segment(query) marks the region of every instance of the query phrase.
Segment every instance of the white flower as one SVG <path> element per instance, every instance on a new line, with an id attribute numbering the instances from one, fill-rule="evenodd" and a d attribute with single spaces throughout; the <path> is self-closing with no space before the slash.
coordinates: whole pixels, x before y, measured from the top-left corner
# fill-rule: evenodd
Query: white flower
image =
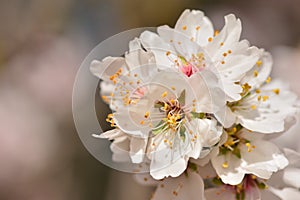
<path id="1" fill-rule="evenodd" d="M 289 161 L 289 165 L 283 170 L 276 174 L 267 182 L 269 186 L 269 190 L 279 198 L 271 198 L 274 199 L 291 200 L 295 200 L 300 199 L 300 190 L 299 192 L 300 186 L 300 154 L 290 149 L 284 149 L 284 152 L 286 156 Z M 272 194 L 267 194 L 270 195 Z"/>
<path id="2" fill-rule="evenodd" d="M 161 179 L 167 176 L 179 176 L 186 168 L 188 159 L 192 157 L 196 159 L 200 156 L 203 144 L 202 138 L 204 134 L 220 135 L 219 129 L 211 125 L 216 123 L 211 121 L 205 113 L 211 113 L 215 108 L 211 101 L 210 93 L 215 91 L 208 89 L 206 83 L 212 83 L 209 85 L 214 86 L 214 79 L 208 78 L 204 80 L 205 77 L 196 74 L 189 78 L 177 72 L 168 71 L 168 72 L 162 71 L 150 80 L 151 84 L 145 84 L 143 96 L 139 101 L 126 107 L 120 109 L 113 114 L 113 119 L 117 127 L 133 137 L 149 138 L 147 152 L 147 156 L 151 161 L 150 168 L 150 172 L 153 177 L 157 179 Z M 197 85 L 197 91 L 192 90 L 193 85 Z M 208 141 L 213 144 L 216 141 Z"/>
<path id="3" fill-rule="evenodd" d="M 154 180 L 150 177 L 146 175 L 135 175 L 138 182 L 145 185 L 156 186 L 157 187 L 151 198 L 153 200 L 161 200 L 165 199 L 172 200 L 181 200 L 185 199 L 194 200 L 200 200 L 198 199 L 205 200 L 204 193 L 204 185 L 203 180 L 199 173 L 195 171 L 191 170 L 187 170 L 187 172 L 178 177 L 174 178 L 166 178 L 161 181 Z"/>
<path id="4" fill-rule="evenodd" d="M 253 175 L 246 175 L 241 183 L 237 185 L 227 185 L 219 181 L 216 177 L 213 182 L 217 184 L 216 187 L 210 188 L 205 190 L 205 196 L 207 200 L 213 200 L 218 199 L 223 200 L 234 200 L 238 199 L 249 200 L 259 199 L 268 200 L 298 200 L 300 197 L 300 190 L 299 192 L 300 184 L 299 180 L 300 176 L 300 157 L 299 153 L 293 151 L 285 148 L 285 154 L 289 161 L 289 166 L 283 170 L 273 175 L 271 179 L 267 180 L 261 179 Z"/>
<path id="5" fill-rule="evenodd" d="M 154 76 L 157 71 L 156 65 L 152 65 L 155 61 L 153 54 L 142 49 L 139 39 L 133 39 L 129 44 L 129 52 L 125 53 L 125 57 L 107 57 L 100 61 L 94 60 L 91 64 L 90 69 L 93 74 L 97 77 L 104 81 L 100 82 L 101 90 L 101 94 L 104 101 L 109 104 L 112 110 L 116 110 L 130 104 L 133 99 L 129 99 L 129 94 L 133 94 L 135 99 L 139 98 L 143 91 L 136 90 L 141 83 L 146 82 Z"/>
<path id="6" fill-rule="evenodd" d="M 233 14 L 225 16 L 225 25 L 220 32 L 215 31 L 209 19 L 201 11 L 189 10 L 185 10 L 180 17 L 177 22 L 174 29 L 164 26 L 158 27 L 158 35 L 151 32 L 143 32 L 140 37 L 142 43 L 145 48 L 150 50 L 154 53 L 159 67 L 164 69 L 169 68 L 175 68 L 182 72 L 188 76 L 195 73 L 200 73 L 204 69 L 208 69 L 215 72 L 219 77 L 221 83 L 223 84 L 224 90 L 227 95 L 226 100 L 231 101 L 235 101 L 241 98 L 242 87 L 238 83 L 245 73 L 250 70 L 257 61 L 261 52 L 255 47 L 249 47 L 249 43 L 245 40 L 239 41 L 241 32 L 241 22 Z"/>
<path id="7" fill-rule="evenodd" d="M 140 163 L 147 159 L 151 159 L 150 169 L 151 175 L 158 180 L 168 176 L 178 177 L 186 168 L 189 157 L 197 159 L 200 156 L 203 146 L 209 148 L 217 142 L 219 138 L 221 130 L 217 125 L 211 114 L 216 112 L 225 105 L 225 100 L 219 97 L 223 93 L 219 87 L 217 77 L 209 71 L 203 70 L 201 74 L 193 74 L 189 77 L 170 69 L 166 71 L 162 70 L 159 72 L 153 59 L 152 54 L 142 49 L 138 39 L 136 39 L 130 43 L 130 49 L 128 54 L 123 58 L 105 58 L 102 62 L 94 61 L 91 66 L 91 70 L 95 75 L 104 80 L 101 85 L 106 87 L 106 91 L 104 87 L 101 93 L 112 93 L 102 97 L 107 101 L 115 112 L 107 117 L 107 121 L 111 123 L 112 127 L 116 127 L 119 133 L 126 134 L 129 139 L 130 148 L 124 150 L 130 152 L 130 157 L 133 163 Z M 117 144 L 122 145 L 126 142 L 128 143 L 128 139 L 125 139 L 120 142 L 113 142 L 111 148 L 114 148 Z M 211 138 L 204 136 L 207 134 L 211 135 Z M 105 133 L 103 137 L 109 137 Z"/>
<path id="8" fill-rule="evenodd" d="M 278 171 L 278 170 L 282 169 L 288 165 L 288 161 L 285 157 L 280 151 L 278 147 L 272 143 L 264 140 L 263 135 L 254 132 L 250 132 L 245 129 L 235 130 L 229 132 L 228 139 L 220 149 L 220 152 L 218 156 L 211 159 L 213 165 L 218 175 L 225 184 L 236 185 L 241 183 L 246 174 L 252 174 L 260 178 L 269 179 L 273 173 Z"/>
<path id="9" fill-rule="evenodd" d="M 246 84 L 244 86 L 246 92 L 244 96 L 241 100 L 232 103 L 228 103 L 225 111 L 221 111 L 216 114 L 217 118 L 221 121 L 225 128 L 231 127 L 234 124 L 240 124 L 249 130 L 264 133 L 268 133 L 283 132 L 285 125 L 285 120 L 289 117 L 294 115 L 297 111 L 296 104 L 297 100 L 297 96 L 293 93 L 289 91 L 288 86 L 279 80 L 275 80 L 270 83 L 263 85 L 261 88 L 257 89 L 252 88 L 250 85 Z M 268 78 L 267 81 L 271 79 Z"/>

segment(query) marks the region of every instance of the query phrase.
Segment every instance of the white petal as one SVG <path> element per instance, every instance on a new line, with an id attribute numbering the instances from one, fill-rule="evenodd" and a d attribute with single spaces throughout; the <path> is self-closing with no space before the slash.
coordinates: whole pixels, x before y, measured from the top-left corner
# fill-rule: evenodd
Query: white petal
<path id="1" fill-rule="evenodd" d="M 289 166 L 300 168 L 300 153 L 295 151 L 291 149 L 285 148 L 284 151 L 285 155 L 287 158 L 289 162 Z"/>
<path id="2" fill-rule="evenodd" d="M 136 38 L 129 43 L 129 52 L 125 54 L 125 60 L 130 70 L 132 70 L 139 67 L 155 62 L 155 60 L 154 56 L 152 52 L 148 52 L 143 49 L 142 49 L 141 45 L 140 40 Z"/>
<path id="3" fill-rule="evenodd" d="M 191 11 L 187 9 L 181 14 L 175 26 L 175 30 L 183 33 L 187 35 L 190 39 L 193 38 L 193 40 L 197 42 L 199 45 L 204 46 L 208 43 L 208 38 L 213 36 L 213 32 L 214 32 L 212 23 L 211 22 L 204 14 L 202 11 L 194 10 Z"/>
<path id="4" fill-rule="evenodd" d="M 160 181 L 156 180 L 151 177 L 149 173 L 143 173 L 139 174 L 134 174 L 134 178 L 139 184 L 144 185 L 151 186 L 155 186 L 159 185 Z"/>
<path id="5" fill-rule="evenodd" d="M 220 85 L 219 84 L 217 76 L 212 72 L 208 70 L 205 70 L 200 73 L 193 74 L 189 79 L 189 82 L 192 87 L 197 100 L 196 105 L 197 103 L 197 108 L 196 112 L 216 113 L 217 112 L 223 107 L 225 106 L 226 102 L 226 96 L 224 92 L 222 90 Z"/>
<path id="6" fill-rule="evenodd" d="M 114 142 L 111 144 L 110 148 L 113 153 L 112 158 L 113 161 L 118 162 L 130 162 L 129 148 L 130 142 L 128 138 L 122 141 Z"/>
<path id="7" fill-rule="evenodd" d="M 283 188 L 282 190 L 278 189 L 276 189 L 271 187 L 268 189 L 283 200 L 299 200 L 300 198 L 300 194 L 299 190 L 298 190 L 294 188 Z"/>
<path id="8" fill-rule="evenodd" d="M 225 184 L 236 185 L 240 183 L 243 179 L 245 174 L 240 167 L 241 165 L 241 160 L 234 155 L 230 153 L 225 154 L 227 155 L 220 155 L 211 159 L 213 167 L 214 167 L 217 173 L 222 180 Z M 227 163 L 228 167 L 223 167 L 224 162 L 225 163 Z"/>
<path id="9" fill-rule="evenodd" d="M 243 84 L 247 83 L 251 86 L 252 90 L 259 88 L 267 79 L 270 75 L 272 68 L 273 63 L 272 56 L 267 52 L 263 52 L 261 57 L 258 62 L 262 62 L 261 63 L 255 64 L 252 69 L 248 72 L 247 73 L 243 79 L 241 80 L 241 84 Z M 257 71 L 257 75 L 254 74 L 254 72 L 256 73 Z"/>
<path id="10" fill-rule="evenodd" d="M 264 179 L 269 179 L 273 172 L 275 172 L 281 169 L 282 169 L 288 165 L 288 161 L 282 153 L 280 152 L 278 147 L 272 143 L 267 141 L 259 140 L 257 141 L 250 141 L 250 144 L 253 145 L 251 152 L 248 152 L 248 148 L 247 146 L 242 144 L 240 147 L 241 155 L 242 159 L 247 163 L 243 164 L 243 169 L 248 173 L 250 173 Z"/>
<path id="11" fill-rule="evenodd" d="M 156 34 L 148 31 L 144 31 L 140 36 L 140 39 L 142 44 L 146 49 L 152 51 L 155 56 L 156 61 L 159 69 L 169 69 L 171 65 L 172 66 L 174 65 L 173 60 L 172 62 L 166 54 L 168 52 L 172 53 L 170 54 L 178 55 L 173 47 L 173 46 L 168 43 L 163 39 Z"/>
<path id="12" fill-rule="evenodd" d="M 205 196 L 207 200 L 236 200 L 236 194 L 234 190 L 224 187 L 219 187 L 217 188 L 206 189 L 205 192 Z"/>
<path id="13" fill-rule="evenodd" d="M 182 200 L 186 199 L 191 200 L 203 200 L 205 199 L 204 194 L 204 184 L 202 179 L 199 174 L 196 173 L 191 171 L 188 171 L 188 175 L 184 174 L 177 178 L 168 178 L 161 182 L 157 188 L 152 198 L 154 200 Z"/>
<path id="14" fill-rule="evenodd" d="M 283 178 L 284 182 L 290 186 L 292 186 L 296 188 L 300 188 L 300 170 L 299 168 L 295 168 L 290 167 L 286 168 L 283 172 Z"/>
<path id="15" fill-rule="evenodd" d="M 139 163 L 143 162 L 147 145 L 147 137 L 146 139 L 142 138 L 135 137 L 131 137 L 130 142 L 130 153 L 131 159 L 133 163 Z"/>
<path id="16" fill-rule="evenodd" d="M 236 18 L 233 14 L 229 15 L 225 16 L 225 25 L 219 34 L 214 38 L 212 42 L 207 44 L 207 50 L 211 58 L 215 58 L 223 53 L 224 52 L 221 52 L 224 48 L 226 51 L 231 48 L 233 43 L 238 42 L 240 37 L 241 31 L 241 24 L 240 20 Z M 223 43 L 223 45 L 222 46 L 219 44 Z"/>
<path id="17" fill-rule="evenodd" d="M 153 178 L 157 179 L 161 179 L 169 176 L 173 177 L 177 177 L 183 173 L 186 170 L 188 158 L 186 156 L 187 153 L 191 151 L 190 145 L 188 140 L 183 141 L 177 134 L 172 141 L 172 148 L 168 144 L 164 142 L 164 137 L 163 133 L 151 138 L 150 144 L 153 148 L 149 154 L 149 158 L 151 159 L 150 169 L 150 173 Z"/>
<path id="18" fill-rule="evenodd" d="M 93 74 L 99 78 L 106 81 L 111 82 L 109 78 L 110 78 L 110 76 L 114 74 L 115 74 L 121 67 L 124 72 L 128 71 L 128 67 L 125 62 L 125 59 L 121 57 L 110 57 L 110 56 L 105 58 L 101 61 L 93 60 L 90 66 L 90 70 L 92 73 Z"/>

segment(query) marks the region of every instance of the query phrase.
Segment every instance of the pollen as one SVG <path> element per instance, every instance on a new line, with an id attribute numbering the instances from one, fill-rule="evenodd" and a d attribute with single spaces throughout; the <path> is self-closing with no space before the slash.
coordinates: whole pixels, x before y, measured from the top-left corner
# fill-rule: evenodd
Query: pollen
<path id="1" fill-rule="evenodd" d="M 187 30 L 187 26 L 183 26 L 182 28 L 183 30 Z"/>
<path id="2" fill-rule="evenodd" d="M 150 111 L 147 111 L 144 116 L 146 118 L 148 118 L 150 113 L 148 112 Z"/>
<path id="3" fill-rule="evenodd" d="M 262 97 L 264 102 L 268 100 L 269 98 L 269 96 L 264 96 Z"/>
<path id="4" fill-rule="evenodd" d="M 163 97 L 161 98 L 165 98 L 167 95 L 168 94 L 166 90 L 161 96 Z"/>
<path id="5" fill-rule="evenodd" d="M 272 82 L 271 81 L 271 77 L 268 77 L 265 82 L 268 83 Z"/>
<path id="6" fill-rule="evenodd" d="M 229 166 L 227 161 L 225 161 L 222 165 L 223 168 L 228 168 Z"/>
<path id="7" fill-rule="evenodd" d="M 253 152 L 251 151 L 257 147 L 255 146 L 250 144 L 252 143 L 248 142 L 244 144 L 247 146 L 247 151 L 249 152 Z"/>
<path id="8" fill-rule="evenodd" d="M 261 59 L 260 61 L 259 59 L 256 63 L 257 66 L 260 67 L 262 63 Z"/>
<path id="9" fill-rule="evenodd" d="M 258 71 L 256 70 L 252 73 L 254 73 L 254 77 L 257 77 L 258 75 Z"/>
<path id="10" fill-rule="evenodd" d="M 254 110 L 256 110 L 257 106 L 255 105 L 251 105 L 251 109 Z"/>
<path id="11" fill-rule="evenodd" d="M 279 95 L 280 91 L 280 89 L 278 88 L 271 90 L 277 95 Z"/>
<path id="12" fill-rule="evenodd" d="M 219 32 L 217 29 L 214 33 L 214 36 L 216 36 L 220 33 Z"/>
<path id="13" fill-rule="evenodd" d="M 261 96 L 259 95 L 257 98 L 258 102 L 259 101 L 261 100 Z"/>

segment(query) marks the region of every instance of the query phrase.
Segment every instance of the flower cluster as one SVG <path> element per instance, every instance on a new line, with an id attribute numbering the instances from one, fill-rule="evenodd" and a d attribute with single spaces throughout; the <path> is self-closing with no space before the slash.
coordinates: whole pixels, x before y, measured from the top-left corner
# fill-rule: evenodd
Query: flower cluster
<path id="1" fill-rule="evenodd" d="M 256 199 L 267 198 L 296 199 L 300 198 L 299 185 L 299 154 L 290 150 L 282 150 L 269 140 L 281 135 L 295 123 L 294 117 L 297 110 L 297 96 L 288 90 L 287 85 L 278 80 L 271 80 L 272 56 L 264 50 L 250 45 L 247 40 L 240 40 L 242 28 L 240 20 L 232 14 L 225 16 L 225 24 L 221 31 L 214 30 L 212 23 L 201 11 L 185 10 L 178 20 L 174 28 L 163 26 L 157 28 L 157 33 L 146 31 L 129 43 L 129 51 L 122 57 L 107 57 L 101 61 L 93 61 L 90 68 L 93 74 L 101 79 L 101 94 L 104 101 L 109 104 L 112 111 L 107 118 L 113 129 L 95 137 L 106 138 L 112 141 L 113 160 L 120 161 L 129 158 L 131 163 L 146 163 L 149 167 L 149 174 L 138 175 L 137 178 L 140 182 L 157 185 L 157 189 L 153 196 L 154 200 L 167 199 Z M 271 175 L 281 173 L 281 186 Z M 287 170 L 289 163 L 295 163 L 291 170 Z M 292 176 L 298 176 L 295 181 Z M 289 182 L 284 186 L 284 180 Z"/>

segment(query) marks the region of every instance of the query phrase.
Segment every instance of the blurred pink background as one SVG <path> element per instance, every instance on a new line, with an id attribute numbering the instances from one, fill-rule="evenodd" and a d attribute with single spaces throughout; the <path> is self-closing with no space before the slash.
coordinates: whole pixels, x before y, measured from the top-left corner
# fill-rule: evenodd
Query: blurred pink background
<path id="1" fill-rule="evenodd" d="M 251 43 L 272 52 L 275 60 L 273 76 L 280 77 L 290 83 L 292 89 L 300 95 L 299 77 L 300 73 L 300 2 L 296 0 L 279 1 L 275 0 L 255 0 L 251 1 L 229 0 L 225 1 L 217 0 L 154 0 L 150 1 L 130 0 L 89 0 L 85 1 L 73 0 L 2 0 L 0 8 L 0 98 L 0 157 L 1 161 L 0 180 L 0 200 L 64 200 L 69 199 L 76 200 L 89 199 L 114 200 L 149 199 L 152 189 L 137 185 L 130 175 L 110 169 L 102 164 L 90 155 L 81 143 L 74 127 L 72 115 L 72 89 L 77 69 L 90 50 L 104 39 L 117 33 L 131 28 L 155 26 L 166 24 L 173 26 L 180 14 L 185 8 L 200 9 L 206 12 L 218 29 L 223 25 L 223 15 L 233 13 L 242 19 L 243 27 L 243 38 L 247 38 Z M 300 126 L 296 125 L 281 141 L 284 146 L 289 146 L 300 151 L 299 145 L 294 142 L 300 133 Z M 107 113 L 109 108 L 102 107 Z"/>

